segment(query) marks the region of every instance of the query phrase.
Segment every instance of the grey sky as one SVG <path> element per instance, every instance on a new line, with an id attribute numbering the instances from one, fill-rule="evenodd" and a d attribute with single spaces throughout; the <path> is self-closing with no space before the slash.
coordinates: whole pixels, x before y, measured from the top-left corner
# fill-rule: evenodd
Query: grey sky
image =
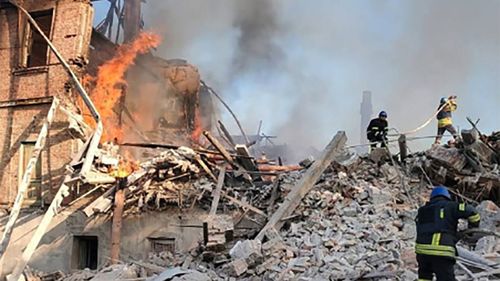
<path id="1" fill-rule="evenodd" d="M 413 1 L 383 0 L 374 1 L 364 0 L 269 1 L 263 0 L 244 1 L 224 0 L 149 0 L 144 6 L 145 27 L 162 34 L 163 42 L 156 54 L 169 58 L 184 58 L 199 67 L 203 77 L 221 93 L 235 110 L 248 130 L 256 131 L 259 120 L 264 120 L 264 131 L 281 136 L 283 141 L 300 146 L 323 147 L 337 130 L 347 130 L 350 144 L 359 142 L 359 108 L 362 90 L 371 90 L 374 95 L 374 111 L 385 110 L 389 113 L 390 125 L 401 131 L 413 129 L 425 121 L 435 110 L 441 96 L 459 95 L 459 109 L 454 115 L 456 125 L 462 128 L 469 127 L 465 117 L 482 118 L 478 126 L 486 133 L 499 129 L 500 91 L 500 0 L 418 0 Z M 434 135 L 436 125 L 434 121 L 417 135 Z M 430 145 L 431 140 L 410 144 L 415 149 Z M 102 17 L 104 9 L 98 3 L 96 17 Z M 222 115 L 228 125 L 232 123 L 228 115 Z"/>

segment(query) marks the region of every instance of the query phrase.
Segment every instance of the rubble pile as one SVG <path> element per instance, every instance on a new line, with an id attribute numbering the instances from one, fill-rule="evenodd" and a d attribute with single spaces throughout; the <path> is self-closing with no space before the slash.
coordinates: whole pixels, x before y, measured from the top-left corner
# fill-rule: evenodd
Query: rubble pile
<path id="1" fill-rule="evenodd" d="M 280 218 L 284 225 L 266 233 L 264 239 L 257 238 L 259 233 L 274 214 L 284 205 L 312 168 L 313 161 L 304 161 L 302 170 L 272 165 L 273 172 L 265 172 L 266 178 L 259 171 L 257 161 L 250 157 L 232 154 L 216 146 L 217 152 L 200 151 L 185 147 L 155 150 L 156 155 L 143 162 L 127 177 L 126 188 L 125 214 L 149 211 L 161 211 L 171 207 L 188 208 L 195 205 L 207 211 L 206 225 L 207 237 L 188 253 L 152 253 L 145 262 L 123 259 L 124 264 L 112 265 L 97 271 L 84 270 L 67 276 L 47 280 L 118 280 L 123 279 L 160 280 L 416 280 L 417 265 L 414 251 L 416 210 L 427 200 L 433 182 L 449 183 L 452 178 L 455 182 L 454 192 L 467 199 L 467 194 L 481 189 L 484 194 L 475 196 L 472 202 L 490 194 L 498 174 L 498 166 L 494 154 L 487 163 L 484 158 L 479 158 L 483 171 L 476 171 L 469 160 L 475 148 L 466 145 L 462 148 L 452 147 L 435 147 L 425 153 L 413 154 L 400 165 L 383 149 L 374 150 L 367 158 L 342 150 L 311 185 L 311 189 L 298 201 L 289 216 Z M 458 280 L 494 280 L 498 274 L 500 262 L 500 249 L 497 237 L 487 236 L 479 239 L 475 247 L 470 247 L 466 239 L 459 243 Z M 481 227 L 493 233 L 498 232 L 500 225 L 500 211 L 495 203 L 486 200 L 478 206 L 482 218 Z M 83 210 L 88 215 L 111 212 L 114 189 L 119 188 L 115 180 L 107 184 L 107 190 Z M 470 177 L 475 177 L 474 189 L 461 190 L 461 182 Z M 239 224 L 245 219 L 252 222 L 253 226 Z M 101 155 L 101 164 L 112 162 Z M 476 145 L 483 147 L 481 140 L 475 140 Z"/>
<path id="2" fill-rule="evenodd" d="M 140 164 L 140 170 L 133 174 L 137 178 L 129 192 L 127 197 L 129 202 L 137 202 L 134 207 L 134 211 L 138 212 L 145 209 L 161 211 L 172 205 L 176 205 L 180 207 L 188 207 L 192 203 L 198 192 L 193 182 L 200 178 L 200 172 L 201 168 L 191 161 L 195 155 L 194 151 L 186 147 L 182 147 L 176 150 L 170 149 L 162 152 L 156 157 Z"/>
<path id="3" fill-rule="evenodd" d="M 436 146 L 424 152 L 416 154 L 406 160 L 417 173 L 424 170 L 428 178 L 434 182 L 444 184 L 452 188 L 470 202 L 478 202 L 489 199 L 494 200 L 498 205 L 500 201 L 500 132 L 493 133 L 491 136 L 485 136 L 480 139 L 476 130 L 462 130 L 462 139 L 464 140 L 455 147 L 450 147 Z"/>
<path id="4" fill-rule="evenodd" d="M 415 265 L 412 258 L 415 229 L 411 202 L 397 202 L 396 197 L 406 198 L 397 182 L 383 174 L 376 164 L 367 159 L 357 159 L 356 169 L 348 174 L 331 169 L 323 174 L 322 178 L 303 200 L 290 219 L 288 227 L 277 237 L 261 244 L 259 240 L 246 240 L 238 243 L 228 252 L 232 260 L 226 264 L 215 267 L 213 263 L 204 263 L 200 261 L 202 265 L 217 272 L 220 278 L 236 277 L 250 280 L 256 277 L 260 280 L 331 280 L 355 280 L 359 278 L 380 277 L 394 278 L 394 276 L 404 276 L 410 279 L 414 277 Z M 285 195 L 291 187 L 301 177 L 299 172 L 282 175 L 281 188 Z"/>
<path id="5" fill-rule="evenodd" d="M 157 156 L 137 164 L 137 168 L 127 177 L 126 214 L 140 213 L 146 211 L 162 211 L 170 207 L 188 208 L 198 203 L 199 207 L 209 210 L 213 199 L 212 194 L 216 186 L 215 175 L 221 173 L 220 168 L 225 165 L 223 159 L 218 158 L 216 153 L 207 155 L 196 151 L 190 148 L 181 146 L 175 149 L 162 150 Z M 226 180 L 232 183 L 223 192 L 224 209 L 234 209 L 239 201 L 261 209 L 266 209 L 268 201 L 264 200 L 270 197 L 273 185 L 264 181 L 245 181 L 238 172 L 230 167 L 224 172 L 227 173 Z M 106 185 L 107 191 L 99 198 L 86 207 L 86 214 L 90 216 L 97 213 L 111 213 L 112 192 L 116 181 L 108 175 L 104 174 L 104 179 L 110 182 Z M 277 175 L 287 170 L 273 173 Z M 95 182 L 94 185 L 103 184 L 102 182 Z"/>

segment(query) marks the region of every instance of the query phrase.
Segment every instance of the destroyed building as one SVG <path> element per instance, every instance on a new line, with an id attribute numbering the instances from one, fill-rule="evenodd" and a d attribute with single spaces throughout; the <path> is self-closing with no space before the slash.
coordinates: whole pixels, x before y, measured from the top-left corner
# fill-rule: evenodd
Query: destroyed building
<path id="1" fill-rule="evenodd" d="M 10 210 L 15 203 L 18 188 L 26 172 L 29 160 L 34 154 L 39 152 L 39 156 L 32 170 L 22 206 L 25 210 L 21 225 L 15 228 L 12 237 L 29 237 L 40 220 L 39 208 L 49 205 L 57 193 L 66 172 L 66 166 L 83 147 L 92 129 L 85 121 L 90 114 L 82 102 L 68 73 L 48 44 L 19 8 L 8 1 L 0 1 L 0 72 L 0 110 L 1 122 L 0 137 L 2 145 L 0 168 L 0 204 L 4 210 Z M 121 93 L 119 106 L 113 108 L 120 126 L 129 123 L 127 129 L 136 128 L 136 121 L 141 123 L 140 131 L 128 132 L 121 142 L 147 139 L 151 142 L 165 142 L 179 144 L 189 143 L 192 134 L 211 127 L 211 117 L 214 111 L 208 91 L 200 90 L 200 77 L 197 69 L 183 60 L 166 60 L 146 53 L 135 60 L 135 64 L 127 70 L 127 83 L 118 89 Z M 19 2 L 29 13 L 43 33 L 49 38 L 79 80 L 97 76 L 98 68 L 115 56 L 118 46 L 93 28 L 93 9 L 91 1 L 33 1 Z M 85 230 L 87 223 L 76 216 L 58 224 L 46 237 L 63 235 L 62 244 L 46 245 L 45 249 L 37 252 L 32 260 L 33 265 L 45 265 L 57 269 L 94 268 L 103 262 L 106 255 L 104 248 L 109 231 L 103 230 L 110 226 L 100 225 L 90 231 Z M 176 228 L 172 233 L 154 233 L 159 227 L 158 222 L 165 218 L 152 215 L 137 222 L 147 235 L 134 238 L 138 233 L 132 229 L 127 232 L 132 235 L 128 241 L 144 240 L 147 244 L 135 246 L 148 248 L 136 251 L 147 253 L 153 247 L 170 247 L 187 248 L 189 239 L 179 240 L 179 236 L 187 238 L 193 232 L 183 233 Z M 12 242 L 6 250 L 3 272 L 10 272 L 19 257 L 28 240 L 23 238 Z M 83 187 L 71 188 L 69 196 L 64 198 L 64 206 L 88 191 Z M 135 28 L 125 39 L 131 41 L 139 31 Z M 51 125 L 46 138 L 42 136 L 45 124 Z M 91 92 L 96 83 L 90 82 L 84 86 Z M 36 145 L 38 139 L 44 146 L 40 152 Z M 48 252 L 53 259 L 47 261 L 44 257 Z M 183 222 L 190 218 L 173 216 Z M 136 100 L 142 100 L 140 109 Z M 107 233 L 103 237 L 99 229 Z M 105 133 L 113 128 L 104 128 Z"/>
<path id="2" fill-rule="evenodd" d="M 2 142 L 2 186 L 9 187 L 16 185 L 31 154 L 36 137 L 54 97 L 60 99 L 62 104 L 71 112 L 80 113 L 79 102 L 67 74 L 43 39 L 15 7 L 7 1 L 2 1 L 0 6 L 2 11 L 1 63 L 2 78 L 0 92 L 2 118 L 3 122 L 1 134 Z M 121 122 L 131 121 L 122 119 L 132 118 L 138 111 L 142 113 L 141 125 L 146 133 L 155 131 L 159 128 L 194 130 L 196 110 L 203 110 L 207 117 L 212 110 L 207 91 L 199 91 L 200 77 L 196 68 L 182 60 L 168 60 L 148 55 L 139 58 L 128 74 L 127 98 L 119 113 Z M 24 5 L 61 53 L 68 61 L 81 80 L 87 75 L 95 76 L 100 65 L 112 58 L 118 46 L 92 28 L 93 10 L 90 1 L 24 1 Z M 28 193 L 29 201 L 39 201 L 46 195 L 50 199 L 51 186 L 55 186 L 64 166 L 81 145 L 81 140 L 67 133 L 67 127 L 76 121 L 63 114 L 57 114 L 51 129 L 50 143 L 42 154 L 32 177 L 32 190 Z M 13 202 L 17 190 L 1 189 L 1 204 L 8 205 Z M 134 99 L 143 99 L 145 108 L 134 108 Z M 211 128 L 210 118 L 202 120 L 204 128 Z M 200 92 L 205 105 L 202 109 L 198 109 Z M 147 100 L 155 101 L 156 108 L 146 107 Z M 149 136 L 154 140 L 160 136 Z M 148 99 L 141 95 L 149 95 Z M 47 190 L 41 189 L 42 184 Z"/>
<path id="3" fill-rule="evenodd" d="M 482 227 L 494 235 L 500 226 L 500 172 L 499 168 L 500 132 L 486 137 L 475 130 L 464 130 L 463 143 L 456 147 L 436 147 L 424 152 L 408 153 L 403 141 L 399 157 L 393 157 L 388 150 L 378 149 L 367 155 L 353 153 L 344 132 L 339 131 L 316 159 L 306 159 L 298 165 L 282 165 L 283 149 L 276 149 L 266 157 L 252 154 L 252 145 L 263 137 L 269 142 L 274 136 L 252 135 L 233 136 L 219 121 L 219 136 L 214 136 L 212 120 L 216 110 L 212 102 L 214 91 L 203 82 L 196 67 L 183 60 L 159 58 L 150 52 L 160 41 L 155 35 L 140 31 L 140 0 L 110 1 L 124 4 L 111 11 L 103 22 L 94 29 L 92 1 L 58 0 L 28 0 L 20 2 L 0 1 L 0 96 L 2 158 L 0 164 L 0 192 L 2 241 L 0 245 L 0 275 L 17 281 L 22 276 L 29 280 L 176 280 L 177 275 L 189 280 L 359 280 L 414 280 L 416 275 L 414 248 L 416 207 L 425 201 L 433 184 L 448 184 L 457 198 L 478 206 L 482 219 Z M 460 280 L 493 280 L 499 276 L 500 252 L 498 237 L 482 237 L 476 248 L 460 243 Z M 112 32 L 112 16 L 117 10 L 124 24 L 118 26 L 123 38 Z M 361 111 L 372 112 L 368 94 Z M 37 30 L 48 36 L 47 41 Z"/>

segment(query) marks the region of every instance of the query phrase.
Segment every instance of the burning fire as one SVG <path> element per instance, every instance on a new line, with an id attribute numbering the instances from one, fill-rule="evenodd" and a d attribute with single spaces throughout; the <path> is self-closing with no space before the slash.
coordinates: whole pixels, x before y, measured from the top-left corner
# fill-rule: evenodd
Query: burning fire
<path id="1" fill-rule="evenodd" d="M 126 70 L 133 64 L 137 55 L 146 53 L 152 48 L 157 47 L 160 42 L 160 37 L 156 34 L 145 32 L 141 32 L 134 41 L 123 45 L 119 46 L 114 57 L 99 67 L 97 77 L 87 77 L 83 80 L 94 82 L 95 86 L 92 91 L 91 97 L 97 108 L 101 116 L 105 130 L 102 137 L 102 141 L 117 140 L 122 141 L 124 133 L 123 128 L 118 119 L 118 115 L 115 111 L 116 106 L 123 101 L 124 93 L 127 83 L 124 78 Z M 86 115 L 86 121 L 91 124 L 94 123 L 90 116 Z"/>
<path id="2" fill-rule="evenodd" d="M 124 178 L 126 177 L 135 171 L 139 169 L 139 163 L 133 159 L 129 153 L 125 152 L 124 156 L 120 157 L 120 159 L 117 166 L 112 167 L 110 170 L 110 175 L 116 178 Z"/>
<path id="3" fill-rule="evenodd" d="M 191 138 L 193 141 L 198 143 L 203 130 L 201 120 L 199 109 L 198 106 L 195 111 L 194 124 L 194 128 L 191 134 Z"/>

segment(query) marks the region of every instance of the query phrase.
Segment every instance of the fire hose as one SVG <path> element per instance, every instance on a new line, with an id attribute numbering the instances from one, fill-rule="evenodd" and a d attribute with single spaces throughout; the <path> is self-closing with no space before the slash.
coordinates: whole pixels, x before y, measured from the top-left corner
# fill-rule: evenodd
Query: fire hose
<path id="1" fill-rule="evenodd" d="M 443 103 L 428 120 L 426 120 L 423 124 L 416 128 L 410 131 L 405 132 L 401 133 L 405 135 L 412 134 L 413 134 L 419 131 L 428 125 L 439 113 L 442 109 L 449 104 L 449 101 Z"/>

